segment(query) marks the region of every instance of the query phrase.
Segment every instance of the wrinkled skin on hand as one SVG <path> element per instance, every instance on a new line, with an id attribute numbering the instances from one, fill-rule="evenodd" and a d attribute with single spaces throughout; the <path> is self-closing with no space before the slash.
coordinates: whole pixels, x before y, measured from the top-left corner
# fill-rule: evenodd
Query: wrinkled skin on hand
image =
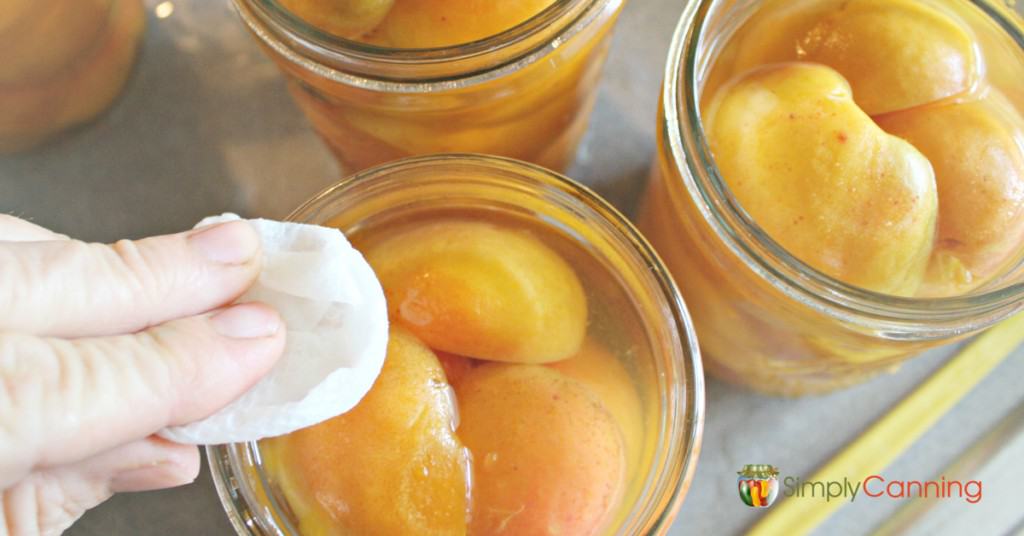
<path id="1" fill-rule="evenodd" d="M 776 64 L 754 70 L 719 91 L 704 116 L 710 145 L 723 178 L 752 219 L 792 255 L 827 275 L 856 286 L 883 293 L 906 296 L 913 295 L 921 283 L 934 240 L 938 204 L 933 170 L 927 159 L 910 144 L 883 131 L 854 103 L 849 85 L 838 72 L 819 64 Z"/>
<path id="2" fill-rule="evenodd" d="M 285 330 L 276 311 L 255 302 L 229 306 L 258 277 L 261 258 L 259 237 L 247 222 L 232 222 L 178 234 L 105 245 L 81 243 L 14 217 L 0 215 L 0 426 L 0 535 L 58 535 L 87 510 L 117 492 L 158 489 L 190 483 L 199 472 L 200 458 L 196 446 L 174 444 L 153 435 L 161 429 L 205 418 L 241 395 L 274 365 L 284 348 Z"/>

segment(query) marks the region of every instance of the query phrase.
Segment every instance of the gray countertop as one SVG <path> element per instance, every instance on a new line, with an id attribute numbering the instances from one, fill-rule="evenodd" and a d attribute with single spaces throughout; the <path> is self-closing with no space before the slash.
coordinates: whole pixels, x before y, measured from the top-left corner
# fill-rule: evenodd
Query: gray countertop
<path id="1" fill-rule="evenodd" d="M 339 170 L 289 98 L 276 68 L 266 59 L 223 0 L 173 0 L 174 12 L 163 20 L 152 15 L 157 0 L 146 0 L 151 16 L 139 66 L 123 97 L 103 119 L 30 154 L 0 158 L 0 211 L 14 213 L 78 238 L 103 241 L 182 230 L 208 214 L 230 211 L 266 217 L 283 217 L 307 197 L 338 178 Z M 807 476 L 954 353 L 948 347 L 916 358 L 896 373 L 833 395 L 793 400 L 762 397 L 710 379 L 704 445 L 697 476 L 671 534 L 734 534 L 748 526 L 760 513 L 743 505 L 736 497 L 735 472 L 746 463 L 772 463 L 786 474 Z M 681 0 L 635 0 L 626 7 L 615 37 L 595 115 L 571 176 L 591 186 L 629 214 L 643 188 L 653 149 L 656 102 L 668 42 L 683 4 Z M 1019 350 L 884 474 L 888 479 L 930 479 L 1024 399 L 1024 349 Z M 70 532 L 74 535 L 164 534 L 169 535 L 231 534 L 206 470 L 194 485 L 167 491 L 118 496 L 87 514 Z M 974 533 L 1003 533 L 1008 527 L 994 523 L 993 511 L 1024 519 L 1020 493 L 993 478 L 980 504 L 944 501 L 944 515 L 968 521 Z M 903 503 L 895 500 L 867 500 L 845 506 L 822 527 L 821 534 L 858 534 L 868 532 Z M 1017 455 L 1001 455 L 986 475 L 1024 473 L 1024 447 L 1016 440 Z M 959 533 L 951 524 L 939 523 L 950 533 Z"/>

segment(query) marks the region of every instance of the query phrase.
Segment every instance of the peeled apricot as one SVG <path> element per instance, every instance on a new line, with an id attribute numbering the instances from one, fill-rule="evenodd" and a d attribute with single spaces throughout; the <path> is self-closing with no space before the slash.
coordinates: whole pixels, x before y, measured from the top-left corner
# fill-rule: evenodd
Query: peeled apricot
<path id="1" fill-rule="evenodd" d="M 600 344 L 588 339 L 577 354 L 570 358 L 550 365 L 554 369 L 586 386 L 602 403 L 612 416 L 623 434 L 628 473 L 632 474 L 639 465 L 644 438 L 644 418 L 642 406 L 637 389 L 630 374 L 619 360 Z"/>
<path id="2" fill-rule="evenodd" d="M 938 201 L 933 170 L 928 160 L 910 144 L 881 130 L 853 101 L 849 85 L 835 70 L 818 64 L 777 64 L 753 71 L 716 94 L 705 116 L 710 145 L 723 178 L 744 209 L 762 229 L 792 255 L 829 276 L 869 290 L 896 295 L 911 295 L 919 288 L 933 244 Z"/>
<path id="3" fill-rule="evenodd" d="M 509 362 L 542 363 L 568 358 L 581 347 L 587 323 L 587 303 L 581 284 L 573 270 L 559 255 L 529 232 L 481 222 L 447 220 L 407 229 L 386 237 L 363 250 L 385 290 L 391 316 L 431 347 L 442 351 L 475 358 Z"/>
<path id="4" fill-rule="evenodd" d="M 499 34 L 535 16 L 552 4 L 554 0 L 527 0 L 505 1 L 467 0 L 396 0 L 393 8 L 374 32 L 374 41 L 395 48 L 428 48 L 449 46 L 467 43 Z"/>
<path id="5" fill-rule="evenodd" d="M 271 449 L 291 483 L 290 501 L 299 510 L 297 514 L 307 523 L 330 523 L 331 527 L 302 527 L 310 533 L 395 534 L 465 534 L 467 518 L 467 500 L 470 464 L 469 454 L 455 435 L 457 409 L 439 361 L 429 349 L 401 328 L 393 327 L 382 372 L 365 398 L 349 412 L 320 424 L 273 440 Z"/>
<path id="6" fill-rule="evenodd" d="M 0 34 L 4 33 L 9 29 L 20 23 L 23 18 L 42 6 L 37 0 L 5 0 L 0 6 Z"/>
<path id="7" fill-rule="evenodd" d="M 0 64 L 0 84 L 11 85 L 21 85 L 38 82 L 59 73 L 81 58 L 89 56 L 91 49 L 97 45 L 107 27 L 113 3 L 138 0 L 47 0 L 41 3 L 21 23 L 0 36 L 0 46 L 4 51 L 4 59 Z"/>
<path id="8" fill-rule="evenodd" d="M 980 101 L 922 108 L 889 115 L 877 120 L 882 128 L 910 142 L 930 160 L 935 170 L 939 200 L 938 236 L 922 295 L 943 296 L 961 294 L 987 281 L 1024 253 L 1024 117 L 994 88 L 988 97 Z"/>
<path id="9" fill-rule="evenodd" d="M 474 456 L 473 497 L 469 535 L 521 534 L 540 535 L 588 535 L 600 533 L 613 516 L 623 493 L 626 465 L 622 436 L 612 416 L 586 386 L 550 368 L 535 365 L 484 364 L 473 370 L 457 388 L 461 417 L 458 434 Z"/>
<path id="10" fill-rule="evenodd" d="M 799 60 L 827 65 L 839 71 L 850 82 L 856 102 L 870 116 L 909 108 L 966 93 L 972 90 L 982 78 L 985 70 L 983 60 L 977 52 L 972 32 L 957 19 L 923 2 L 914 0 L 777 0 L 761 8 L 763 14 L 742 31 L 735 67 L 737 73 L 753 67 L 770 63 Z"/>
<path id="11" fill-rule="evenodd" d="M 281 0 L 282 6 L 310 24 L 328 33 L 345 38 L 356 38 L 374 29 L 388 13 L 396 0 Z"/>
<path id="12" fill-rule="evenodd" d="M 444 370 L 447 380 L 450 385 L 454 386 L 461 382 L 479 363 L 472 359 L 444 352 L 435 352 Z"/>
<path id="13" fill-rule="evenodd" d="M 42 83 L 12 88 L 0 87 L 0 153 L 26 150 L 62 130 L 92 119 L 106 109 L 121 91 L 130 73 L 137 51 L 137 45 L 145 23 L 145 13 L 141 2 L 117 0 L 103 38 L 90 53 L 58 76 Z"/>

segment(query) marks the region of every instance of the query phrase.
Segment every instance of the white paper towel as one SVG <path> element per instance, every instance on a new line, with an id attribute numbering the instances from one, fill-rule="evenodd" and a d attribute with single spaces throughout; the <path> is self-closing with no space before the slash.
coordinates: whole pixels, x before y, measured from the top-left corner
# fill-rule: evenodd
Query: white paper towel
<path id="1" fill-rule="evenodd" d="M 388 334 L 387 307 L 379 281 L 360 253 L 353 248 L 339 230 L 312 225 L 255 219 L 249 221 L 260 236 L 263 250 L 262 271 L 257 281 L 236 303 L 260 301 L 277 308 L 288 328 L 285 353 L 268 375 L 231 404 L 203 420 L 162 430 L 158 435 L 176 442 L 194 444 L 215 444 L 250 441 L 285 434 L 323 421 L 348 411 L 363 398 L 379 374 L 385 357 Z M 235 214 L 205 218 L 196 228 L 239 218 Z"/>

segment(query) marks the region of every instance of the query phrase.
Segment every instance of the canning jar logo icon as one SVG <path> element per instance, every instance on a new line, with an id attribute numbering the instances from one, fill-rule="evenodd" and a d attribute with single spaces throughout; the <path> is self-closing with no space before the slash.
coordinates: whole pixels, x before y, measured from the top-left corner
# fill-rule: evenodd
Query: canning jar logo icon
<path id="1" fill-rule="evenodd" d="M 742 470 L 738 472 L 738 489 L 741 500 L 748 506 L 758 508 L 768 508 L 777 497 L 779 489 L 778 478 L 779 472 L 777 468 L 771 465 L 745 465 Z"/>

